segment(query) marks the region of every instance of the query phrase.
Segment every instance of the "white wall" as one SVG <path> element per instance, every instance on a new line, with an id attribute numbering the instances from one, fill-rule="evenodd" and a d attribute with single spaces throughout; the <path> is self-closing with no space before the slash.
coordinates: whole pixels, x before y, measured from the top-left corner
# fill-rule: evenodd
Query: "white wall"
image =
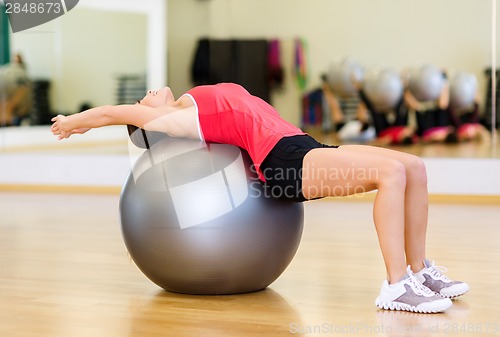
<path id="1" fill-rule="evenodd" d="M 210 22 L 210 18 L 208 14 L 211 6 L 211 1 L 189 0 L 185 1 L 181 0 L 169 0 L 168 7 L 167 23 L 168 29 L 168 77 L 167 81 L 176 96 L 181 95 L 192 87 L 190 79 L 190 69 L 196 45 L 198 39 L 209 34 Z"/>
<path id="2" fill-rule="evenodd" d="M 288 77 L 286 91 L 275 95 L 273 102 L 284 117 L 298 124 L 300 113 L 300 93 L 292 80 L 293 42 L 294 37 L 304 37 L 308 44 L 310 78 L 308 89 L 319 85 L 319 75 L 326 70 L 331 62 L 340 57 L 351 57 L 367 67 L 385 65 L 398 70 L 425 63 L 431 63 L 447 68 L 450 73 L 460 70 L 474 72 L 477 76 L 483 93 L 486 81 L 482 71 L 490 65 L 491 45 L 491 1 L 453 0 L 354 0 L 253 0 L 249 1 L 235 0 L 169 0 L 168 24 L 169 30 L 169 85 L 180 94 L 191 86 L 189 71 L 197 38 L 204 36 L 219 38 L 278 38 L 283 41 L 282 58 Z"/>
<path id="3" fill-rule="evenodd" d="M 77 190 L 107 188 L 118 190 L 131 170 L 132 164 L 143 151 L 131 146 L 128 153 L 126 147 L 128 136 L 123 126 L 94 129 L 83 137 L 74 137 L 60 144 L 50 133 L 46 125 L 27 128 L 6 128 L 0 132 L 7 151 L 0 151 L 0 190 L 47 189 L 55 190 L 62 186 L 69 186 L 69 190 Z M 431 195 L 487 196 L 500 196 L 500 159 L 466 158 L 424 158 L 429 178 L 428 188 Z M 96 149 L 94 144 L 101 144 L 105 147 L 114 144 L 122 151 L 110 153 L 106 150 Z M 26 152 L 26 148 L 40 147 L 39 151 Z"/>
<path id="4" fill-rule="evenodd" d="M 57 99 L 65 109 L 76 109 L 83 100 L 88 100 L 95 105 L 111 104 L 115 102 L 116 83 L 116 75 L 133 74 L 146 75 L 147 64 L 146 53 L 146 39 L 147 19 L 145 14 L 105 12 L 77 7 L 61 18 L 62 74 L 59 80 L 55 81 L 55 89 L 60 95 Z"/>

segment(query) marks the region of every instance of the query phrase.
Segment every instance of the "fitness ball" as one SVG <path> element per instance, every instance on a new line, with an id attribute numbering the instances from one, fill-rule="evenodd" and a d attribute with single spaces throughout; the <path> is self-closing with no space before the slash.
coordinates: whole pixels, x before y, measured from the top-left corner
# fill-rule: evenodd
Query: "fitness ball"
<path id="1" fill-rule="evenodd" d="M 451 81 L 450 86 L 450 104 L 454 109 L 459 110 L 468 109 L 472 107 L 474 103 L 477 92 L 478 85 L 476 76 L 470 73 L 460 72 L 455 75 Z"/>
<path id="2" fill-rule="evenodd" d="M 327 71 L 326 77 L 327 81 L 331 88 L 333 92 L 341 96 L 352 96 L 357 95 L 357 91 L 353 83 L 353 79 L 359 82 L 363 79 L 363 70 L 361 66 L 357 63 L 349 58 L 342 59 L 344 60 L 333 62 L 330 66 L 328 73 Z"/>
<path id="3" fill-rule="evenodd" d="M 443 73 L 440 69 L 433 65 L 428 64 L 420 67 L 420 68 L 413 70 L 410 76 L 409 88 L 411 93 L 414 95 L 417 100 L 422 101 L 434 101 L 438 99 L 445 83 L 445 77 Z"/>
<path id="4" fill-rule="evenodd" d="M 180 138 L 165 137 L 154 142 L 136 161 L 123 187 L 119 205 L 123 238 L 130 255 L 140 270 L 152 281 L 164 289 L 172 292 L 192 294 L 233 294 L 262 290 L 278 278 L 290 263 L 299 245 L 303 228 L 303 204 L 274 198 L 258 178 L 249 156 L 246 152 L 232 145 L 214 144 Z"/>
<path id="5" fill-rule="evenodd" d="M 364 90 L 367 96 L 378 112 L 386 112 L 384 111 L 395 109 L 397 105 L 400 101 L 403 95 L 403 85 L 401 77 L 397 72 L 391 69 L 372 69 L 365 77 L 363 85 Z"/>

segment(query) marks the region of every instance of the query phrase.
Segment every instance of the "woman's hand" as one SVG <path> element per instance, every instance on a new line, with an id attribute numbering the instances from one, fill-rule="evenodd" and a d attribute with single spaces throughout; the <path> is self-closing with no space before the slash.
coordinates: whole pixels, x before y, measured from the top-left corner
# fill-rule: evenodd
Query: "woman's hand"
<path id="1" fill-rule="evenodd" d="M 68 125 L 68 118 L 65 116 L 61 115 L 57 115 L 51 119 L 53 123 L 51 127 L 51 132 L 58 137 L 59 140 L 70 137 L 71 135 L 71 130 Z"/>
<path id="2" fill-rule="evenodd" d="M 67 138 L 74 134 L 82 134 L 91 129 L 89 128 L 79 128 L 75 129 L 71 126 L 68 116 L 58 115 L 52 118 L 53 125 L 51 127 L 51 132 L 58 137 L 59 140 Z"/>

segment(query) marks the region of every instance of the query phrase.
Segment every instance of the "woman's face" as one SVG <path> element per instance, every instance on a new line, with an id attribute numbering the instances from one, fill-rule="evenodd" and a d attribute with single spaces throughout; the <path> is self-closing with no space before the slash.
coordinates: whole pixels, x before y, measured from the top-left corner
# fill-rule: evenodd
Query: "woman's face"
<path id="1" fill-rule="evenodd" d="M 176 101 L 171 90 L 169 87 L 165 87 L 157 91 L 151 90 L 150 89 L 143 99 L 139 101 L 140 104 L 152 107 L 158 107 L 168 105 Z"/>

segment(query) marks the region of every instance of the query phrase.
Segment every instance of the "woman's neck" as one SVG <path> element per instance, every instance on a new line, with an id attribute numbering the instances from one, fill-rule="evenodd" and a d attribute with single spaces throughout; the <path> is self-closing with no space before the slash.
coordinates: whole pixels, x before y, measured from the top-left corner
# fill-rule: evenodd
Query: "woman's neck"
<path id="1" fill-rule="evenodd" d="M 175 111 L 183 110 L 188 109 L 194 107 L 194 104 L 190 98 L 186 96 L 181 96 L 180 98 L 173 102 L 168 103 L 161 107 L 157 107 L 165 113 L 171 113 Z"/>
<path id="2" fill-rule="evenodd" d="M 183 109 L 192 107 L 194 105 L 193 101 L 188 97 L 189 96 L 183 95 L 173 103 L 173 106 L 179 109 Z"/>

